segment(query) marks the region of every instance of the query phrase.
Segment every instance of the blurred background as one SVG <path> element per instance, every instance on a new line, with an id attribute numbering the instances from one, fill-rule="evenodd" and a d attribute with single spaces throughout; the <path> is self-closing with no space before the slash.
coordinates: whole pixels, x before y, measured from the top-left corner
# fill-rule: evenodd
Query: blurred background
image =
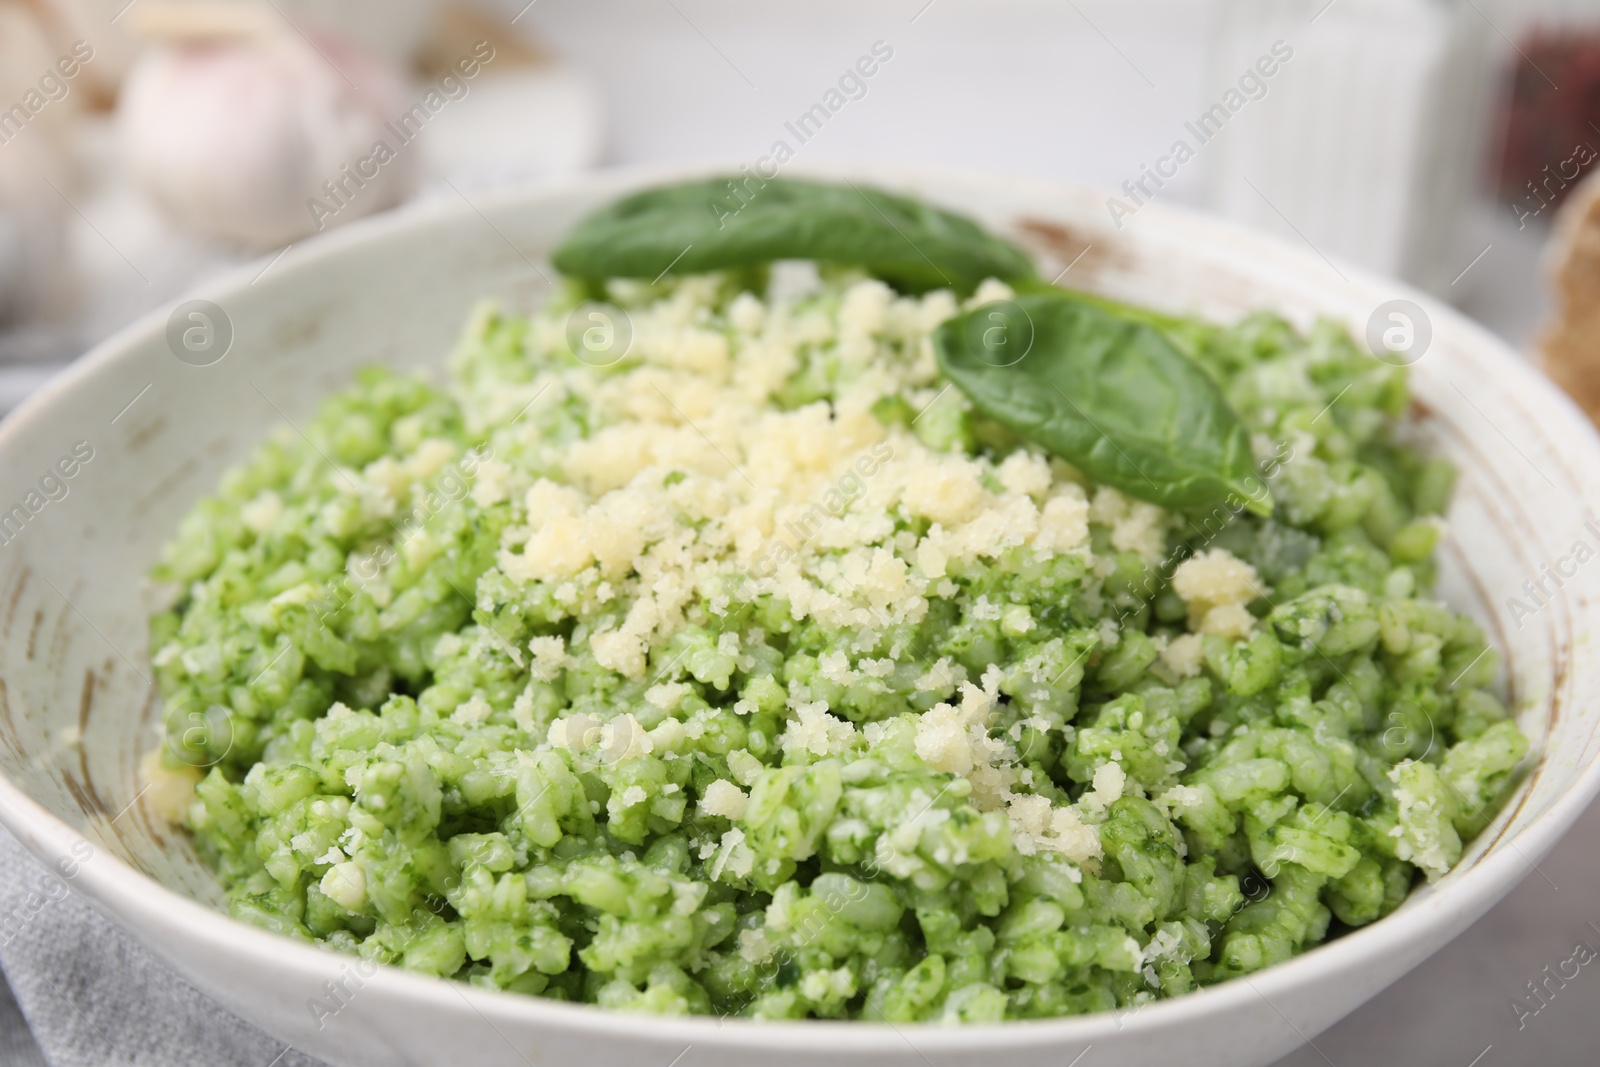
<path id="1" fill-rule="evenodd" d="M 285 248 L 372 213 L 621 163 L 718 160 L 753 165 L 782 141 L 798 158 L 937 163 L 1102 186 L 1112 216 L 1133 227 L 1148 202 L 1206 210 L 1412 284 L 1450 301 L 1541 363 L 1593 413 L 1600 410 L 1600 166 L 1600 0 L 810 0 L 802 6 L 723 0 L 0 0 L 0 413 L 103 338 L 223 270 L 270 271 Z M 1571 952 L 1600 878 L 1600 816 L 1592 814 L 1571 842 L 1469 936 L 1289 1063 L 1584 1063 L 1600 977 L 1553 1003 L 1528 1034 L 1508 1007 L 1525 980 Z M 880 60 L 871 78 L 840 79 L 866 54 Z"/>
<path id="2" fill-rule="evenodd" d="M 841 157 L 982 167 L 1103 186 L 1130 214 L 1149 200 L 1210 210 L 1443 295 L 1525 350 L 1560 332 L 1556 278 L 1564 264 L 1558 216 L 1600 157 L 1600 0 L 813 0 L 802 7 L 715 0 L 0 0 L 0 411 L 100 339 L 218 271 L 271 256 L 320 230 L 419 200 L 631 162 L 716 159 L 754 162 L 783 140 L 808 160 Z M 803 144 L 787 130 L 875 46 L 890 56 Z M 381 138 L 394 158 L 370 158 Z"/>

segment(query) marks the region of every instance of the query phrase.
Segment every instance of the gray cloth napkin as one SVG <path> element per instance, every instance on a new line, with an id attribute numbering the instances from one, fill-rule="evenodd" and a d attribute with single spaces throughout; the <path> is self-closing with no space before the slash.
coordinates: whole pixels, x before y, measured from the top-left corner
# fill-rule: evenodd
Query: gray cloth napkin
<path id="1" fill-rule="evenodd" d="M 9 988 L 4 981 L 0 979 L 0 1062 L 10 1067 L 45 1067 L 45 1063 Z"/>
<path id="2" fill-rule="evenodd" d="M 93 909 L 70 886 L 34 860 L 10 833 L 0 828 L 0 966 L 11 992 L 0 982 L 0 1067 L 239 1067 L 323 1067 L 319 1063 L 216 1005 Z"/>

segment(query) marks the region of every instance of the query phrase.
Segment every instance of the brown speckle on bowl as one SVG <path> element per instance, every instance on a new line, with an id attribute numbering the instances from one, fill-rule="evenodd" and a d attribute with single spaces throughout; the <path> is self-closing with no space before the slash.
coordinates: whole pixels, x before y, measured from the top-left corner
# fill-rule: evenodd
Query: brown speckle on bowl
<path id="1" fill-rule="evenodd" d="M 1107 243 L 1104 239 L 1094 240 L 1076 228 L 1060 222 L 1025 217 L 1015 225 L 1024 236 L 1025 243 L 1041 249 L 1060 261 L 1063 266 L 1075 263 L 1074 272 L 1081 272 L 1084 279 L 1090 278 L 1104 270 L 1111 268 L 1125 268 L 1132 265 L 1132 261 L 1112 244 Z"/>
<path id="2" fill-rule="evenodd" d="M 147 422 L 134 428 L 128 437 L 127 446 L 131 452 L 139 452 L 162 433 L 167 427 L 168 423 L 165 414 L 158 414 Z"/>
<path id="3" fill-rule="evenodd" d="M 96 678 L 94 670 L 89 668 L 84 674 L 83 684 L 81 693 L 78 720 L 78 728 L 81 736 L 87 730 L 94 694 Z"/>
<path id="4" fill-rule="evenodd" d="M 19 760 L 24 757 L 17 733 L 17 727 L 13 716 L 8 687 L 4 679 L 0 677 L 0 742 L 11 755 Z"/>
<path id="5" fill-rule="evenodd" d="M 132 512 L 135 516 L 143 517 L 149 514 L 153 509 L 158 510 L 167 504 L 166 498 L 178 487 L 197 473 L 201 464 L 197 457 L 190 457 L 180 464 L 169 474 L 158 482 L 151 491 L 137 499 L 132 506 Z"/>
<path id="6" fill-rule="evenodd" d="M 36 608 L 34 614 L 32 623 L 29 630 L 25 654 L 25 658 L 30 661 L 36 659 L 37 645 L 37 638 L 44 621 L 44 612 L 42 608 Z"/>
<path id="7" fill-rule="evenodd" d="M 31 575 L 31 568 L 24 566 L 16 570 L 14 583 L 11 594 L 7 602 L 3 631 L 5 636 L 9 637 L 13 626 L 19 602 Z"/>
<path id="8" fill-rule="evenodd" d="M 310 346 L 324 331 L 327 317 L 338 314 L 339 309 L 331 305 L 322 305 L 294 315 L 274 330 L 269 345 L 274 350 L 293 350 Z"/>

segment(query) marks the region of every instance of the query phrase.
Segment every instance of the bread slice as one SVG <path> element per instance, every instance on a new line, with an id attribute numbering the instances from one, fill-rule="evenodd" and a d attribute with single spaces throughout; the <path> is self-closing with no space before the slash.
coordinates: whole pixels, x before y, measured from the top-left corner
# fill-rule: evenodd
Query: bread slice
<path id="1" fill-rule="evenodd" d="M 1549 271 L 1554 294 L 1555 320 L 1538 341 L 1538 360 L 1548 375 L 1570 395 L 1589 416 L 1600 425 L 1600 172 L 1585 179 L 1573 192 L 1558 214 L 1549 249 Z"/>

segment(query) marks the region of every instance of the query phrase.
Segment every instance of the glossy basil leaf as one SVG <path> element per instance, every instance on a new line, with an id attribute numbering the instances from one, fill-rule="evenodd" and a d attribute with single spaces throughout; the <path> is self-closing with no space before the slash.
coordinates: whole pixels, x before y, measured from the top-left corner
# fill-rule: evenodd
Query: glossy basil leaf
<path id="1" fill-rule="evenodd" d="M 801 180 L 718 177 L 657 188 L 632 195 L 585 218 L 551 257 L 556 268 L 570 276 L 591 279 L 618 277 L 654 279 L 664 274 L 687 274 L 795 259 L 859 267 L 905 291 L 920 292 L 944 286 L 968 293 L 986 278 L 1021 279 L 1033 277 L 1033 264 L 1021 249 L 984 231 L 971 220 L 915 200 L 868 187 Z"/>
<path id="2" fill-rule="evenodd" d="M 1064 289 L 1042 279 L 1034 278 L 1010 284 L 1017 293 L 1043 293 L 1047 295 L 1058 295 L 1064 293 L 1109 312 L 1119 318 L 1144 323 L 1157 329 L 1184 355 L 1195 358 L 1222 329 L 1218 326 L 1193 316 L 1175 316 L 1146 307 L 1126 303 L 1096 294 L 1078 290 Z M 1196 359 L 1203 365 L 1205 361 Z"/>
<path id="3" fill-rule="evenodd" d="M 1144 500 L 1187 511 L 1234 498 L 1259 515 L 1272 513 L 1270 493 L 1256 473 L 1248 432 L 1214 380 L 1152 324 L 1118 314 L 1092 298 L 1057 290 L 1022 293 L 1013 300 L 990 303 L 944 323 L 933 337 L 940 368 L 984 415 L 1005 425 L 1030 442 L 1065 459 L 1097 481 Z"/>

